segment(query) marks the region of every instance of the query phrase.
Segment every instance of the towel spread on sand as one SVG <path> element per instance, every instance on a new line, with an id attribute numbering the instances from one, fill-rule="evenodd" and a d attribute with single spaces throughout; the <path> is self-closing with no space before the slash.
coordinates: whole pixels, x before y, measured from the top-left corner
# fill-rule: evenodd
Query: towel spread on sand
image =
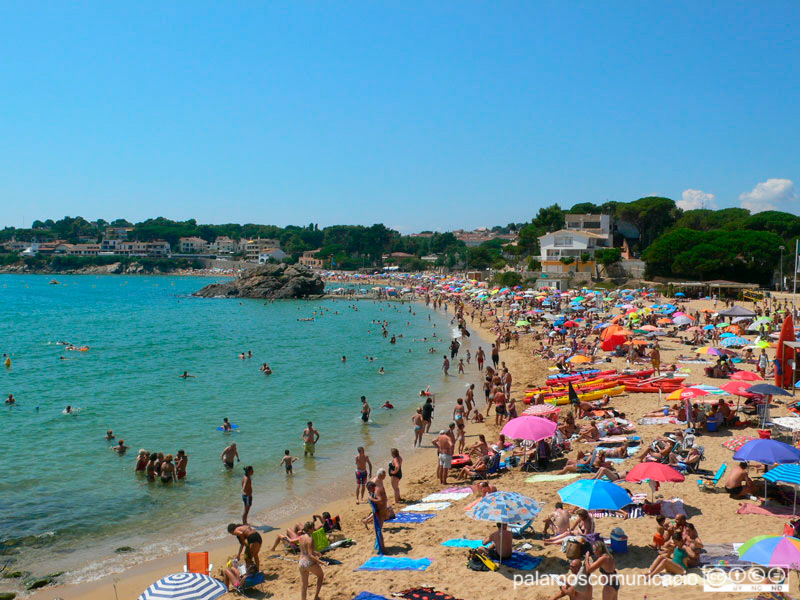
<path id="1" fill-rule="evenodd" d="M 674 498 L 669 501 L 663 501 L 660 503 L 661 507 L 661 515 L 667 518 L 674 518 L 680 515 L 686 516 L 683 500 L 679 498 Z"/>
<path id="2" fill-rule="evenodd" d="M 394 518 L 386 521 L 386 523 L 421 523 L 436 516 L 434 513 L 421 513 L 399 512 Z"/>
<path id="3" fill-rule="evenodd" d="M 481 547 L 483 544 L 482 540 L 472 540 L 465 538 L 456 538 L 448 540 L 440 544 L 447 547 L 464 548 L 470 548 L 472 549 Z"/>
<path id="4" fill-rule="evenodd" d="M 561 481 L 569 480 L 580 477 L 580 474 L 576 473 L 558 474 L 543 473 L 539 474 L 533 475 L 525 479 L 525 482 L 534 483 L 540 482 Z"/>
<path id="5" fill-rule="evenodd" d="M 377 571 L 386 570 L 392 571 L 403 570 L 424 571 L 431 565 L 432 559 L 428 558 L 414 559 L 403 557 L 376 556 L 371 558 L 365 563 L 355 570 Z"/>
<path id="6" fill-rule="evenodd" d="M 748 503 L 741 503 L 739 509 L 737 510 L 737 514 L 754 514 L 784 518 L 793 518 L 793 511 L 790 507 L 776 506 L 760 506 L 756 504 Z"/>
<path id="7" fill-rule="evenodd" d="M 425 502 L 407 506 L 402 509 L 401 512 L 421 512 L 438 511 L 443 510 L 451 506 L 451 502 Z"/>
<path id="8" fill-rule="evenodd" d="M 459 487 L 452 487 L 444 489 L 439 493 L 470 493 L 473 491 L 471 487 L 465 486 Z"/>
<path id="9" fill-rule="evenodd" d="M 451 492 L 447 493 L 443 492 L 430 494 L 422 499 L 421 502 L 426 503 L 431 502 L 454 501 L 462 500 L 471 495 L 471 491 L 469 492 Z"/>
<path id="10" fill-rule="evenodd" d="M 638 423 L 641 425 L 649 425 L 672 424 L 677 424 L 678 420 L 674 417 L 670 416 L 660 416 L 658 417 L 644 417 L 640 419 Z"/>
<path id="11" fill-rule="evenodd" d="M 439 591 L 434 588 L 428 587 L 419 587 L 403 591 L 398 595 L 409 600 L 457 600 L 456 598 L 444 592 Z M 396 596 L 399 594 L 393 594 Z"/>
<path id="12" fill-rule="evenodd" d="M 741 544 L 724 543 L 726 544 L 706 544 L 698 558 L 699 562 L 701 566 L 723 566 L 730 567 L 750 565 L 750 563 L 745 563 L 740 560 L 737 549 Z"/>
<path id="13" fill-rule="evenodd" d="M 363 591 L 353 598 L 353 600 L 389 600 L 384 596 L 382 596 L 375 594 L 369 592 Z"/>
<path id="14" fill-rule="evenodd" d="M 542 561 L 542 557 L 529 555 L 523 552 L 513 551 L 511 558 L 501 560 L 502 566 L 518 570 L 532 570 L 539 566 Z"/>

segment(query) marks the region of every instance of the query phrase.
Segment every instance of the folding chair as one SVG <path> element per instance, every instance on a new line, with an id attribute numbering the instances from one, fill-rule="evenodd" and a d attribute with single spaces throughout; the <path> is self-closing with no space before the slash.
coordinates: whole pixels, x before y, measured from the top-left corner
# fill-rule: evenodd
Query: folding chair
<path id="1" fill-rule="evenodd" d="M 184 565 L 184 572 L 204 574 L 210 576 L 214 565 L 209 563 L 209 552 L 187 552 L 186 559 L 186 565 Z"/>

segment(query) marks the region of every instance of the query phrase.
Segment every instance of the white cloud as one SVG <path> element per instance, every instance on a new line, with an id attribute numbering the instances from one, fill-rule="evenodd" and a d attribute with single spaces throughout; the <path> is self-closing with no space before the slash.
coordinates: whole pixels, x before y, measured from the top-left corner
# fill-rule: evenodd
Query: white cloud
<path id="1" fill-rule="evenodd" d="M 739 196 L 742 208 L 747 209 L 754 213 L 770 210 L 785 210 L 794 213 L 798 208 L 790 203 L 798 201 L 798 194 L 792 181 L 788 179 L 771 178 L 763 182 L 759 182 L 751 191 L 743 193 Z"/>
<path id="2" fill-rule="evenodd" d="M 715 196 L 713 193 L 708 193 L 701 190 L 692 189 L 688 189 L 683 191 L 681 200 L 677 201 L 677 206 L 684 210 L 709 209 L 716 209 Z"/>

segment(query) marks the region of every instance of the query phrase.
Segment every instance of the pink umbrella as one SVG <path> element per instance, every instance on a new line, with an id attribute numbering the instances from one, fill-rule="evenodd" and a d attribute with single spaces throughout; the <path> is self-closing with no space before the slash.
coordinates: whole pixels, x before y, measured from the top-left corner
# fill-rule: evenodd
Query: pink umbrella
<path id="1" fill-rule="evenodd" d="M 684 475 L 671 466 L 662 463 L 654 462 L 642 462 L 633 467 L 625 477 L 625 481 L 640 482 L 644 480 L 649 480 L 663 482 L 683 482 L 685 479 Z"/>
<path id="2" fill-rule="evenodd" d="M 543 416 L 553 414 L 558 414 L 561 409 L 560 407 L 545 403 L 546 404 L 532 405 L 522 412 L 522 416 Z"/>
<path id="3" fill-rule="evenodd" d="M 754 397 L 755 395 L 747 391 L 752 384 L 748 382 L 744 381 L 731 381 L 719 387 L 721 389 L 735 395 L 746 397 Z"/>
<path id="4" fill-rule="evenodd" d="M 558 424 L 548 419 L 535 416 L 522 416 L 508 421 L 501 431 L 507 438 L 537 441 L 548 438 L 553 436 Z"/>
<path id="5" fill-rule="evenodd" d="M 735 380 L 744 381 L 762 381 L 763 379 L 761 376 L 754 372 L 741 370 L 737 371 L 731 375 L 731 379 Z"/>

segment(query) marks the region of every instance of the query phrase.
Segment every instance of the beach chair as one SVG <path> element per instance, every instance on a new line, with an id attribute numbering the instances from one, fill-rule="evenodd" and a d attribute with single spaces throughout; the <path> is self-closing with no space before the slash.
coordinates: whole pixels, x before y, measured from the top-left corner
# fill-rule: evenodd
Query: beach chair
<path id="1" fill-rule="evenodd" d="M 532 528 L 533 524 L 533 519 L 524 522 L 512 524 L 508 526 L 509 530 L 515 538 L 519 538 L 529 534 L 533 536 L 533 532 Z"/>
<path id="2" fill-rule="evenodd" d="M 500 467 L 501 455 L 499 452 L 493 454 L 490 459 L 484 472 L 476 472 L 471 481 L 480 480 L 486 480 L 490 475 L 499 473 L 502 469 Z"/>
<path id="3" fill-rule="evenodd" d="M 208 575 L 210 576 L 214 565 L 209 563 L 209 552 L 187 552 L 186 557 L 186 565 L 184 565 L 184 572 L 189 573 L 196 573 Z"/>
<path id="4" fill-rule="evenodd" d="M 701 478 L 697 480 L 700 490 L 703 491 L 713 492 L 716 491 L 717 486 L 723 475 L 727 469 L 727 464 L 723 463 L 715 474 L 712 480 L 710 481 Z"/>

